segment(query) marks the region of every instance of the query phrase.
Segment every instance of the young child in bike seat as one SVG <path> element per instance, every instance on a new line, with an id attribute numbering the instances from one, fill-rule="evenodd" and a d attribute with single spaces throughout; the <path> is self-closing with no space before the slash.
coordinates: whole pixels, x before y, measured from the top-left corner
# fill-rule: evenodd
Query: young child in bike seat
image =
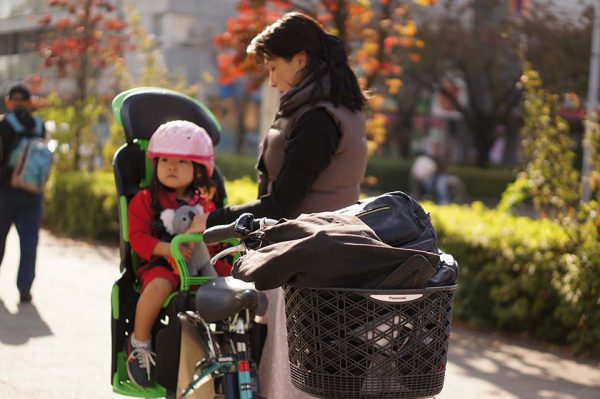
<path id="1" fill-rule="evenodd" d="M 166 209 L 176 209 L 184 205 L 195 206 L 199 204 L 205 213 L 213 211 L 215 206 L 211 199 L 217 188 L 212 180 L 214 152 L 211 139 L 204 129 L 188 121 L 172 121 L 161 125 L 151 137 L 148 148 L 148 157 L 155 163 L 150 188 L 139 191 L 130 201 L 128 216 L 130 244 L 141 261 L 136 273 L 136 278 L 141 284 L 141 293 L 137 303 L 133 334 L 126 340 L 125 351 L 128 375 L 131 381 L 141 387 L 148 387 L 151 383 L 151 369 L 155 364 L 155 354 L 151 349 L 151 330 L 165 300 L 180 285 L 179 275 L 173 266 L 170 244 L 172 237 L 167 231 L 161 218 L 161 212 Z M 180 250 L 187 262 L 191 259 L 193 247 L 181 245 Z M 195 217 L 187 232 L 199 232 Z M 220 269 L 218 274 L 227 276 L 231 271 Z M 211 265 L 207 275 L 217 275 Z"/>

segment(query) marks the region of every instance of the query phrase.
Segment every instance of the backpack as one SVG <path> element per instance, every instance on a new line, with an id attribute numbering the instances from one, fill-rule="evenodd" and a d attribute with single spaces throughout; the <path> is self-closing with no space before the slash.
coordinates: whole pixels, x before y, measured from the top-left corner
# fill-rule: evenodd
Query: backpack
<path id="1" fill-rule="evenodd" d="M 8 166 L 13 170 L 10 182 L 12 187 L 38 194 L 43 192 L 53 160 L 53 152 L 49 147 L 49 140 L 44 137 L 43 122 L 38 118 L 34 118 L 35 122 L 35 127 L 31 130 L 27 129 L 16 116 L 13 112 L 6 114 L 5 119 L 11 126 L 18 137 L 9 157 Z"/>

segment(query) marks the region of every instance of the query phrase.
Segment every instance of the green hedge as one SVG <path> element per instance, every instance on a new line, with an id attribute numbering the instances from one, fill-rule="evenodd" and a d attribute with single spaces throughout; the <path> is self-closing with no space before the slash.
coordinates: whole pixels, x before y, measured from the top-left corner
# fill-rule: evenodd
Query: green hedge
<path id="1" fill-rule="evenodd" d="M 499 198 L 509 183 L 513 181 L 515 177 L 512 171 L 505 169 L 492 168 L 484 169 L 461 166 L 450 166 L 449 173 L 459 177 L 465 185 L 466 194 L 472 198 Z M 400 159 L 386 158 L 371 158 L 368 163 L 366 175 L 376 177 L 377 181 L 370 189 L 381 192 L 395 191 L 399 190 L 409 192 L 409 171 L 413 162 Z M 256 181 L 256 173 L 255 169 L 256 159 L 252 157 L 227 154 L 217 154 L 216 162 L 223 174 L 229 179 L 236 179 L 249 176 Z"/>
<path id="2" fill-rule="evenodd" d="M 600 293 L 600 246 L 592 239 L 578 247 L 574 247 L 563 229 L 547 220 L 533 220 L 486 209 L 478 202 L 470 206 L 437 206 L 425 203 L 425 209 L 431 213 L 433 223 L 440 237 L 440 246 L 457 259 L 460 266 L 459 286 L 455 308 L 455 317 L 484 327 L 513 332 L 526 332 L 537 338 L 556 343 L 572 345 L 577 352 L 600 352 L 600 313 L 598 308 Z"/>
<path id="3" fill-rule="evenodd" d="M 224 177 L 231 180 L 238 179 L 248 176 L 255 181 L 257 180 L 257 173 L 255 167 L 257 161 L 255 157 L 235 155 L 233 154 L 222 154 L 217 153 L 215 158 L 215 162 Z"/>
<path id="4" fill-rule="evenodd" d="M 96 172 L 91 174 L 76 172 L 56 173 L 51 176 L 45 194 L 44 225 L 55 232 L 77 238 L 82 238 L 118 240 L 118 211 L 116 193 L 113 174 L 108 172 Z"/>
<path id="5" fill-rule="evenodd" d="M 371 187 L 372 189 L 383 192 L 398 191 L 410 192 L 409 177 L 409 173 L 411 166 L 411 162 L 398 159 L 380 158 L 371 158 L 368 162 L 366 173 L 366 175 L 375 177 L 377 181 L 375 185 Z"/>
<path id="6" fill-rule="evenodd" d="M 590 238 L 576 247 L 561 228 L 546 220 L 534 220 L 485 209 L 479 202 L 469 206 L 441 206 L 425 203 L 424 208 L 430 212 L 443 249 L 456 257 L 460 265 L 459 287 L 455 309 L 456 317 L 485 327 L 514 332 L 526 332 L 538 338 L 561 344 L 570 344 L 579 352 L 600 352 L 600 314 L 599 310 L 600 284 L 600 247 L 594 234 L 582 232 L 582 237 Z M 78 238 L 97 238 L 118 240 L 118 223 L 116 197 L 112 173 L 97 172 L 93 174 L 71 173 L 52 176 L 46 195 L 45 225 L 54 231 Z M 225 183 L 231 204 L 245 203 L 256 198 L 256 183 L 249 177 Z"/>
<path id="7" fill-rule="evenodd" d="M 515 180 L 516 176 L 514 172 L 508 169 L 490 168 L 483 169 L 479 168 L 454 165 L 448 168 L 448 172 L 459 177 L 465 185 L 466 194 L 472 198 L 500 198 L 508 185 Z"/>
<path id="8" fill-rule="evenodd" d="M 506 188 L 515 178 L 513 172 L 507 169 L 489 168 L 485 169 L 470 167 L 453 165 L 448 168 L 448 173 L 459 177 L 465 185 L 465 193 L 472 198 L 499 198 Z M 383 158 L 371 158 L 368 163 L 366 174 L 376 177 L 378 181 L 373 188 L 382 192 L 386 192 L 399 190 L 407 192 L 410 192 L 409 173 L 413 162 L 399 159 Z"/>

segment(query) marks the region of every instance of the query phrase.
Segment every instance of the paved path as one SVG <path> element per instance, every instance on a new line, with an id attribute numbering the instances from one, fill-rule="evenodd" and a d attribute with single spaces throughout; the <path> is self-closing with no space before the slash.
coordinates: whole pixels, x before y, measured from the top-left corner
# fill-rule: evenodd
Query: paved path
<path id="1" fill-rule="evenodd" d="M 115 248 L 93 245 L 55 237 L 42 231 L 38 260 L 38 274 L 33 290 L 34 300 L 32 305 L 17 306 L 18 294 L 15 286 L 18 257 L 18 241 L 14 229 L 9 235 L 6 257 L 0 270 L 0 399 L 39 399 L 70 398 L 87 399 L 122 398 L 110 392 L 110 364 L 110 288 L 118 273 L 118 252 Z M 438 399 L 492 398 L 505 399 L 528 398 L 551 399 L 600 399 L 600 363 L 579 361 L 559 354 L 548 353 L 527 345 L 461 330 L 456 328 L 451 337 L 449 360 L 445 386 Z"/>

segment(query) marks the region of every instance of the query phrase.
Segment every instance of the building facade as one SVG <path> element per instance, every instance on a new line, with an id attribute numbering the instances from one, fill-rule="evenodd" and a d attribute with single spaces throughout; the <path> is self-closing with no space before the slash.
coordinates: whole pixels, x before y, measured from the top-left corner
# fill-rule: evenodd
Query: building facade
<path id="1" fill-rule="evenodd" d="M 125 17 L 128 7 L 132 6 L 139 15 L 144 29 L 156 38 L 158 45 L 157 49 L 163 58 L 167 70 L 184 76 L 189 84 L 201 82 L 204 89 L 203 95 L 218 94 L 216 55 L 216 50 L 212 42 L 215 35 L 223 32 L 227 20 L 236 13 L 237 0 L 158 0 L 154 1 L 134 0 L 113 0 L 118 12 Z M 60 18 L 62 12 L 54 7 L 50 7 L 47 0 L 0 0 L 0 89 L 4 90 L 15 81 L 25 81 L 33 75 L 41 75 L 43 84 L 40 90 L 43 94 L 54 89 L 70 90 L 72 82 L 60 82 L 52 71 L 42 68 L 40 56 L 36 53 L 33 46 L 42 29 L 38 21 L 46 15 L 52 15 L 53 19 Z M 126 55 L 128 68 L 135 82 L 142 72 L 143 65 L 140 53 L 133 52 Z"/>

